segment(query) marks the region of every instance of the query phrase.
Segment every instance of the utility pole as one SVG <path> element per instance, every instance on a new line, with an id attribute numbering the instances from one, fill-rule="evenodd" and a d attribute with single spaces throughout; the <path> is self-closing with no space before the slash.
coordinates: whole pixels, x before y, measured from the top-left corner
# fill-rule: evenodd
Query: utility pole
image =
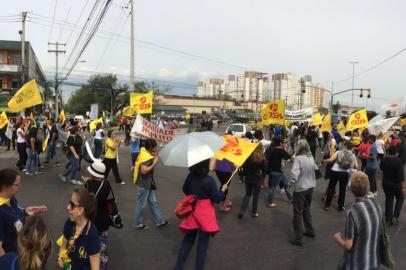
<path id="1" fill-rule="evenodd" d="M 135 91 L 135 62 L 134 43 L 134 29 L 135 31 L 134 22 L 134 0 L 130 0 L 131 4 L 131 15 L 130 20 L 131 28 L 130 26 L 131 36 L 130 55 L 130 91 Z"/>
<path id="2" fill-rule="evenodd" d="M 354 89 L 354 84 L 355 68 L 355 64 L 357 64 L 359 63 L 355 61 L 351 61 L 350 64 L 352 64 L 353 68 L 352 83 L 352 89 Z M 352 90 L 351 94 L 352 92 L 351 106 L 353 109 L 354 94 Z"/>
<path id="3" fill-rule="evenodd" d="M 27 12 L 23 12 L 21 13 L 22 17 L 22 30 L 20 31 L 19 32 L 21 36 L 21 86 L 24 85 L 26 77 L 25 79 L 25 24 Z"/>
<path id="4" fill-rule="evenodd" d="M 61 43 L 55 42 L 57 43 L 48 43 L 48 45 L 55 45 L 55 50 L 48 50 L 49 53 L 55 53 L 56 57 L 55 76 L 55 119 L 58 117 L 59 113 L 59 85 L 58 66 L 58 61 L 59 53 L 64 53 L 67 51 L 63 50 L 59 50 L 59 45 L 64 46 L 66 46 L 66 43 Z"/>

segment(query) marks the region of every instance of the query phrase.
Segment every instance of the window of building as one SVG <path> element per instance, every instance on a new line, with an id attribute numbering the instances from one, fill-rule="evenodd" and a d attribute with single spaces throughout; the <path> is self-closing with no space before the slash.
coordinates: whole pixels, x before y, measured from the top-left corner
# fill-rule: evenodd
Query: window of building
<path id="1" fill-rule="evenodd" d="M 11 88 L 13 89 L 17 89 L 19 84 L 17 80 L 12 80 L 11 84 Z"/>

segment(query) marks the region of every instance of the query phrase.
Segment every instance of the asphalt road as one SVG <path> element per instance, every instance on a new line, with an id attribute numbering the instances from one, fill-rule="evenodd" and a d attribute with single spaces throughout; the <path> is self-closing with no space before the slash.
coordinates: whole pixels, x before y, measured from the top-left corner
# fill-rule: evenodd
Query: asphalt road
<path id="1" fill-rule="evenodd" d="M 343 253 L 333 240 L 333 234 L 344 229 L 345 214 L 337 212 L 333 207 L 327 212 L 322 210 L 320 200 L 327 184 L 325 180 L 318 180 L 318 185 L 314 193 L 312 207 L 313 222 L 316 233 L 316 239 L 304 239 L 304 247 L 294 247 L 287 242 L 292 235 L 292 207 L 288 204 L 285 196 L 276 193 L 275 200 L 279 207 L 272 209 L 265 208 L 264 202 L 268 191 L 261 190 L 259 208 L 260 218 L 251 218 L 248 211 L 242 220 L 236 219 L 244 193 L 244 186 L 237 183 L 235 178 L 230 187 L 229 198 L 235 203 L 230 213 L 217 213 L 221 231 L 210 242 L 205 269 L 215 270 L 236 269 L 285 269 L 294 270 L 321 269 L 336 269 L 336 265 Z M 131 183 L 130 158 L 129 148 L 121 148 L 119 170 L 127 185 L 115 185 L 111 173 L 108 179 L 112 185 L 119 202 L 119 208 L 126 227 L 120 230 L 110 228 L 108 247 L 110 259 L 109 269 L 172 269 L 183 237 L 178 228 L 179 221 L 172 212 L 182 194 L 181 188 L 188 170 L 181 168 L 169 167 L 159 164 L 156 174 L 158 188 L 156 195 L 164 216 L 170 223 L 167 227 L 159 228 L 154 227 L 147 207 L 144 213 L 145 223 L 151 226 L 147 231 L 137 231 L 132 228 L 137 195 L 135 186 Z M 61 233 L 67 216 L 66 209 L 73 186 L 61 182 L 56 175 L 64 169 L 53 165 L 44 169 L 45 175 L 23 176 L 22 188 L 17 197 L 21 205 L 46 204 L 49 210 L 44 216 L 51 229 L 55 240 Z M 406 210 L 403 208 L 399 226 L 392 226 L 389 230 L 391 236 L 393 252 L 397 260 L 397 269 L 406 269 L 406 235 L 404 231 L 406 222 Z M 0 148 L 0 168 L 15 167 L 15 155 Z M 57 249 L 55 245 L 55 251 L 48 264 L 48 269 L 56 269 Z M 185 269 L 193 269 L 195 253 L 193 250 Z M 379 201 L 383 207 L 384 199 L 379 179 Z M 348 203 L 352 200 L 352 196 L 347 196 Z M 378 172 L 378 180 L 382 173 Z"/>

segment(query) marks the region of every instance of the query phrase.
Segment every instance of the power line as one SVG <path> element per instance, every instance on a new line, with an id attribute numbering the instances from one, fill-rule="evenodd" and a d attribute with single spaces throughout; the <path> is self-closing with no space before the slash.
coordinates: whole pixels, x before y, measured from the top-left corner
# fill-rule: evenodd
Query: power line
<path id="1" fill-rule="evenodd" d="M 70 7 L 68 12 L 67 13 L 64 24 L 63 24 L 61 29 L 60 32 L 59 36 L 57 40 L 58 43 L 60 39 L 64 30 L 64 28 L 66 24 L 68 18 L 71 10 L 71 7 Z"/>
<path id="2" fill-rule="evenodd" d="M 356 78 L 377 68 L 380 66 L 396 57 L 406 51 L 406 48 L 404 48 L 402 49 L 393 55 L 385 59 L 370 67 L 355 75 L 354 78 Z M 351 79 L 353 78 L 352 76 L 338 81 L 334 81 L 334 83 L 340 83 Z"/>
<path id="3" fill-rule="evenodd" d="M 58 0 L 55 0 L 55 2 L 53 14 L 52 24 L 50 30 L 49 36 L 49 40 L 48 43 L 51 42 L 52 31 L 53 29 L 55 17 L 57 5 Z"/>

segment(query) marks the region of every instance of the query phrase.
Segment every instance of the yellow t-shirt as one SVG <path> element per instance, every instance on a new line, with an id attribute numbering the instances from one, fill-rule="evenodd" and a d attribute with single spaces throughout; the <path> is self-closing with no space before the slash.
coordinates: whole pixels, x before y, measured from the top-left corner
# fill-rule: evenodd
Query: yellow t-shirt
<path id="1" fill-rule="evenodd" d="M 106 138 L 105 146 L 106 152 L 104 156 L 105 158 L 114 159 L 117 157 L 117 151 L 112 149 L 111 147 L 114 145 L 114 141 L 110 138 L 108 138 L 107 140 Z"/>

